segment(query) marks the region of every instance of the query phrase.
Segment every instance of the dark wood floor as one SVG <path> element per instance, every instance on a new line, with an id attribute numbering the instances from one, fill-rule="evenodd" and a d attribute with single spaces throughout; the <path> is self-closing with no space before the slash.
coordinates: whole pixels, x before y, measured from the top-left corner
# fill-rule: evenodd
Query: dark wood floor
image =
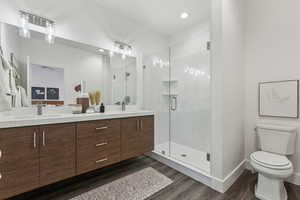
<path id="1" fill-rule="evenodd" d="M 221 194 L 198 182 L 180 173 L 175 170 L 148 157 L 143 156 L 126 161 L 77 177 L 30 192 L 11 199 L 12 200 L 66 200 L 85 192 L 125 176 L 150 166 L 170 178 L 174 181 L 171 185 L 150 197 L 146 200 L 254 200 L 255 198 L 253 194 L 254 185 L 256 181 L 256 175 L 251 174 L 249 171 L 245 171 L 241 177 L 237 181 L 225 194 Z M 286 184 L 289 195 L 289 200 L 300 200 L 300 187 L 290 184 Z"/>

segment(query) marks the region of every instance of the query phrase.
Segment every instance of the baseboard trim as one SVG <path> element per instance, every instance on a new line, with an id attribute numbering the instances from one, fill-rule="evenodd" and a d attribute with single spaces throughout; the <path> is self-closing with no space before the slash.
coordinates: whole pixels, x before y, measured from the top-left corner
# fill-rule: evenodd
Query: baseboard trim
<path id="1" fill-rule="evenodd" d="M 287 182 L 300 186 L 300 173 L 293 173 L 293 175 L 286 180 Z"/>
<path id="2" fill-rule="evenodd" d="M 238 178 L 243 172 L 245 169 L 246 160 L 244 160 L 231 172 L 223 179 L 221 179 L 214 177 L 207 173 L 203 171 L 194 169 L 193 168 L 189 168 L 183 164 L 178 162 L 178 161 L 168 157 L 153 152 L 145 154 L 148 156 L 172 168 L 192 178 L 197 181 L 198 181 L 219 192 L 222 193 L 226 192 L 231 186 Z"/>
<path id="3" fill-rule="evenodd" d="M 225 193 L 234 183 L 242 174 L 246 168 L 246 166 L 247 160 L 245 159 L 233 170 L 223 179 L 221 179 L 214 177 L 213 178 L 214 189 L 222 193 Z"/>

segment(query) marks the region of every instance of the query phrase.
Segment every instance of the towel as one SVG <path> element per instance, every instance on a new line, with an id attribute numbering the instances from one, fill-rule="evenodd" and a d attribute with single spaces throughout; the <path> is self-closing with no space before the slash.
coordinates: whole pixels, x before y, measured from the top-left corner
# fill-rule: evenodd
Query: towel
<path id="1" fill-rule="evenodd" d="M 2 64 L 2 68 L 5 70 L 7 70 L 11 68 L 11 66 L 8 61 L 4 58 L 4 55 L 0 53 L 1 62 Z"/>
<path id="2" fill-rule="evenodd" d="M 4 62 L 1 61 L 0 64 L 0 111 L 6 111 L 11 109 L 10 98 L 11 97 L 7 96 L 8 90 L 7 84 L 5 82 L 7 74 L 5 70 L 7 66 L 5 66 Z M 1 55 L 1 60 L 3 60 Z"/>
<path id="3" fill-rule="evenodd" d="M 30 105 L 30 100 L 27 95 L 26 91 L 23 87 L 19 86 L 18 85 L 18 89 L 20 93 L 21 101 L 21 105 L 24 107 L 29 107 Z"/>

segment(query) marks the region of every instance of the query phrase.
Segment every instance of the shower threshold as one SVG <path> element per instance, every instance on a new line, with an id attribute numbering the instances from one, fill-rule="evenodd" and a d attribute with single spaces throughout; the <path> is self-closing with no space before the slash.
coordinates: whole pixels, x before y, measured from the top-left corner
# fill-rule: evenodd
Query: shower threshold
<path id="1" fill-rule="evenodd" d="M 190 166 L 208 174 L 210 174 L 210 163 L 207 159 L 207 153 L 190 147 L 173 142 L 171 142 L 170 147 L 170 157 L 174 159 L 184 163 Z M 169 155 L 169 150 L 168 152 L 169 146 L 169 142 L 167 142 L 156 146 L 154 152 L 163 156 L 168 157 Z"/>

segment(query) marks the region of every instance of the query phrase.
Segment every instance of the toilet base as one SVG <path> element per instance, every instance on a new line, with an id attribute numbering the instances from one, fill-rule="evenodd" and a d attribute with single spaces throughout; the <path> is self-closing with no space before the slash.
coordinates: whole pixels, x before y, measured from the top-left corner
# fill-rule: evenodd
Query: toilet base
<path id="1" fill-rule="evenodd" d="M 258 182 L 256 186 L 255 187 L 255 195 L 258 199 L 263 200 L 286 200 L 288 199 L 287 194 L 287 192 L 285 188 L 283 180 L 279 179 L 272 178 L 262 175 L 264 174 L 259 173 L 258 176 Z"/>

